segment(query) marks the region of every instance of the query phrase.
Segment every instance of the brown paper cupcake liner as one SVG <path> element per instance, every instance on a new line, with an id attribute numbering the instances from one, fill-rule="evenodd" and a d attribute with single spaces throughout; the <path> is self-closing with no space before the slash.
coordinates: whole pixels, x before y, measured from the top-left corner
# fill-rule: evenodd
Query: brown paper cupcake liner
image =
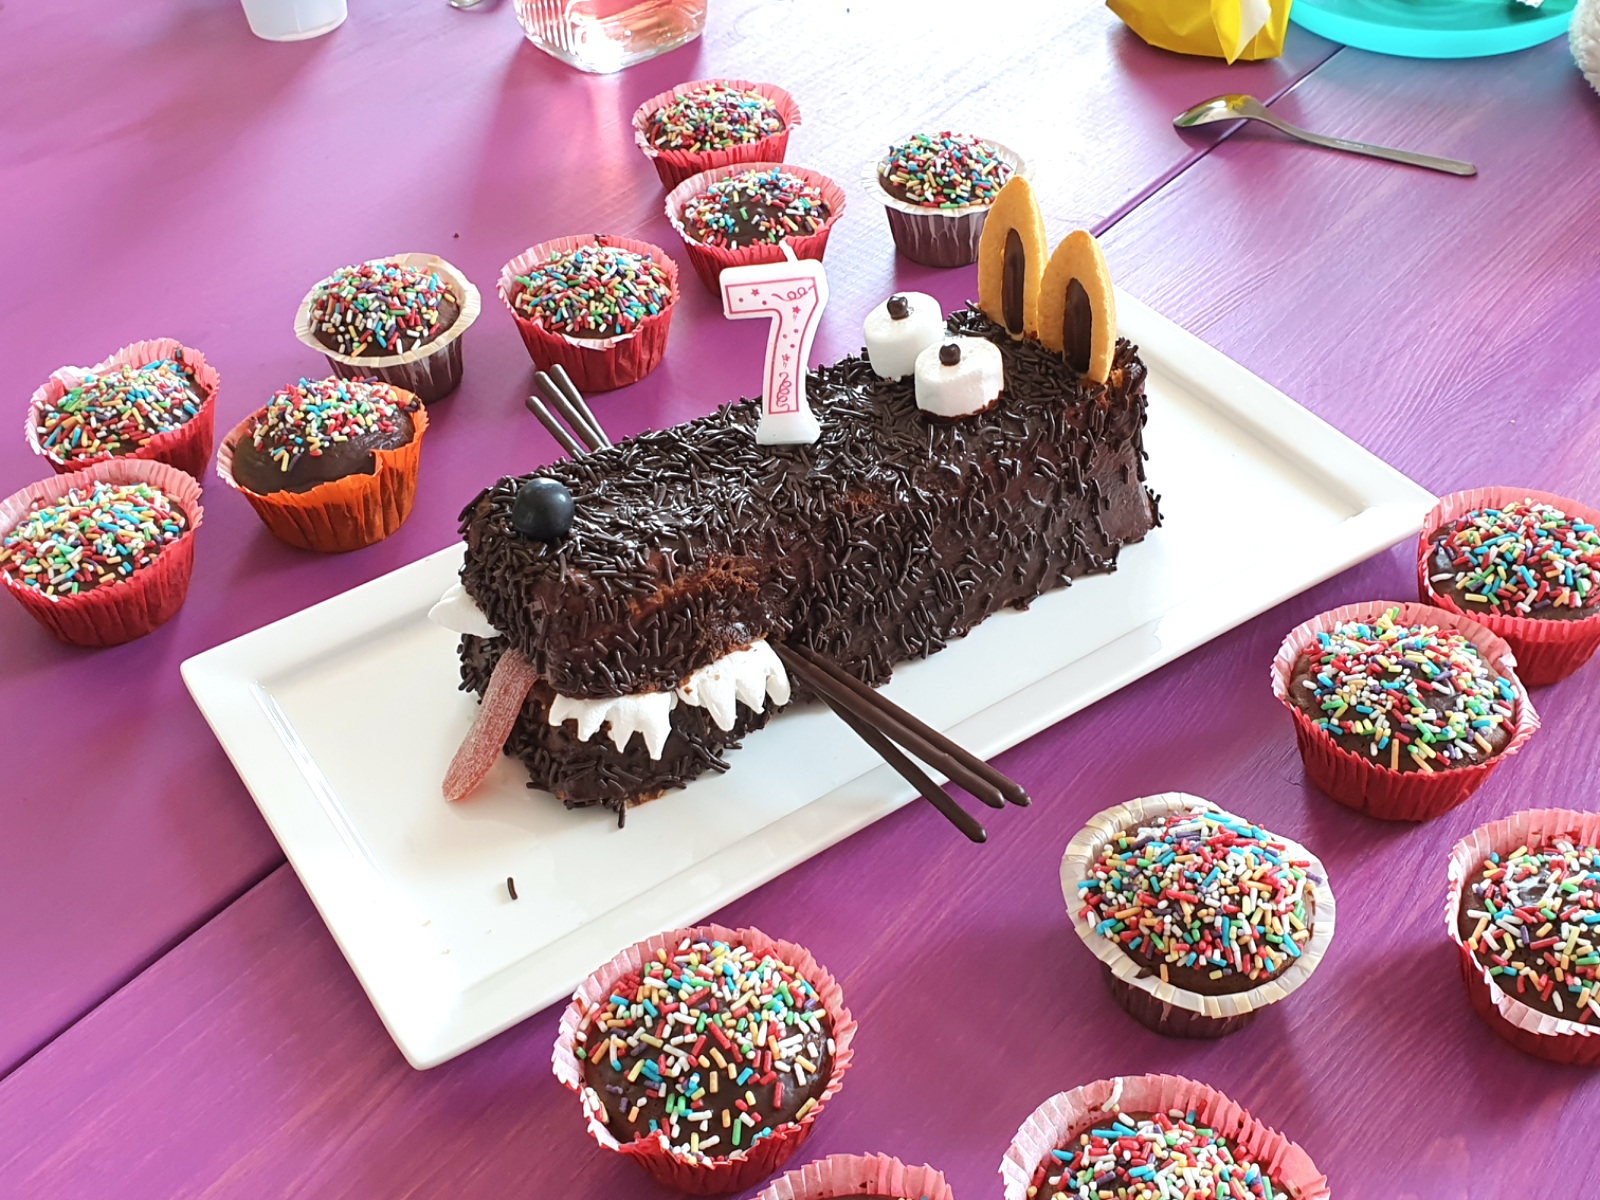
<path id="1" fill-rule="evenodd" d="M 33 393 L 28 408 L 25 432 L 31 450 L 46 459 L 57 473 L 81 471 L 99 463 L 122 459 L 137 459 L 164 462 L 197 479 L 203 476 L 215 442 L 215 403 L 221 377 L 200 352 L 169 338 L 139 341 L 121 349 L 90 369 L 67 367 L 55 371 L 47 382 Z M 140 366 L 177 355 L 192 374 L 203 398 L 199 411 L 184 424 L 158 434 L 139 447 L 126 453 L 61 460 L 39 442 L 38 428 L 42 411 L 80 383 L 85 373 L 96 373 L 120 366 Z"/>
<path id="2" fill-rule="evenodd" d="M 1039 1106 L 1020 1127 L 1000 1166 L 1004 1200 L 1028 1200 L 1028 1189 L 1039 1166 L 1052 1151 L 1096 1123 L 1118 1106 L 1125 1112 L 1196 1112 L 1197 1119 L 1230 1139 L 1233 1145 L 1247 1153 L 1294 1200 L 1326 1200 L 1331 1194 L 1327 1181 L 1301 1146 L 1257 1120 L 1228 1096 L 1199 1082 L 1179 1076 L 1150 1074 L 1100 1080 L 1052 1097 Z"/>
<path id="3" fill-rule="evenodd" d="M 860 181 L 883 203 L 896 250 L 913 261 L 937 268 L 950 268 L 968 265 L 978 260 L 981 235 L 992 202 L 953 209 L 940 209 L 917 205 L 893 196 L 881 184 L 881 170 L 885 159 L 881 156 L 864 165 Z M 1030 177 L 1028 163 L 1013 150 L 991 139 L 980 139 L 988 144 L 1019 175 Z"/>
<path id="4" fill-rule="evenodd" d="M 801 124 L 800 108 L 791 94 L 777 85 L 722 78 L 716 78 L 680 84 L 645 101 L 634 112 L 632 122 L 636 144 L 653 164 L 663 185 L 670 190 L 692 176 L 716 167 L 759 162 L 782 162 L 785 158 L 790 132 Z M 754 141 L 719 150 L 699 152 L 658 148 L 649 143 L 648 120 L 660 109 L 684 95 L 709 84 L 720 84 L 729 88 L 758 92 L 774 105 L 786 124 L 782 131 Z"/>
<path id="5" fill-rule="evenodd" d="M 375 356 L 348 356 L 332 351 L 316 337 L 311 318 L 312 304 L 325 279 L 315 284 L 302 301 L 295 319 L 295 337 L 327 358 L 332 374 L 341 378 L 378 378 L 419 398 L 426 404 L 443 399 L 458 387 L 462 373 L 461 337 L 477 318 L 481 309 L 481 297 L 476 287 L 454 266 L 437 255 L 416 252 L 393 255 L 368 261 L 380 263 L 397 263 L 423 271 L 437 272 L 449 282 L 461 305 L 455 323 L 433 340 L 403 354 Z"/>
<path id="6" fill-rule="evenodd" d="M 783 246 L 787 245 L 796 258 L 822 260 L 832 228 L 845 211 L 846 197 L 842 188 L 830 178 L 815 171 L 779 162 L 760 161 L 743 163 L 711 169 L 692 176 L 668 192 L 665 204 L 666 215 L 683 241 L 692 266 L 700 279 L 712 293 L 720 298 L 720 273 L 730 266 L 786 261 Z M 780 167 L 819 189 L 830 210 L 828 221 L 813 234 L 788 238 L 778 243 L 760 243 L 738 248 L 708 246 L 692 240 L 685 231 L 682 222 L 682 210 L 689 200 L 721 180 L 748 170 L 761 170 Z"/>
<path id="7" fill-rule="evenodd" d="M 1246 991 L 1213 997 L 1178 987 L 1152 974 L 1110 940 L 1100 935 L 1084 909 L 1081 884 L 1088 879 L 1105 846 L 1121 832 L 1167 813 L 1198 809 L 1227 812 L 1204 798 L 1180 792 L 1169 792 L 1135 799 L 1097 813 L 1068 844 L 1059 869 L 1063 894 L 1076 934 L 1102 964 L 1109 989 L 1122 1007 L 1148 1028 L 1173 1037 L 1218 1038 L 1246 1026 L 1260 1010 L 1287 997 L 1309 980 L 1330 947 L 1336 924 L 1336 905 L 1325 867 L 1318 858 L 1298 842 L 1274 833 L 1290 851 L 1310 862 L 1314 901 L 1312 936 L 1299 957 L 1279 976 Z"/>
<path id="8" fill-rule="evenodd" d="M 1529 687 L 1554 683 L 1578 670 L 1600 647 L 1600 613 L 1583 619 L 1542 619 L 1502 615 L 1489 611 L 1466 611 L 1452 597 L 1435 592 L 1431 579 L 1432 539 L 1442 528 L 1470 512 L 1525 500 L 1549 504 L 1575 517 L 1600 525 L 1600 511 L 1565 497 L 1529 489 L 1490 487 L 1458 492 L 1442 497 L 1425 519 L 1418 544 L 1417 571 L 1421 601 L 1472 620 L 1506 641 L 1515 655 L 1518 677 Z"/>
<path id="9" fill-rule="evenodd" d="M 856 1023 L 844 1004 L 839 984 L 806 949 L 791 942 L 776 940 L 753 928 L 734 930 L 712 924 L 661 933 L 626 949 L 580 984 L 562 1018 L 551 1064 L 556 1078 L 580 1097 L 588 1130 L 599 1146 L 628 1156 L 662 1185 L 696 1195 L 724 1194 L 748 1188 L 779 1170 L 808 1138 L 815 1122 L 839 1090 L 852 1059 Z M 815 988 L 831 1022 L 834 1050 L 829 1082 L 805 1118 L 722 1158 L 693 1157 L 670 1148 L 664 1136 L 621 1143 L 606 1124 L 600 1101 L 584 1083 L 582 1065 L 576 1054 L 578 1034 L 602 1011 L 619 980 L 639 970 L 662 950 L 673 953 L 685 939 L 719 940 L 744 946 L 758 954 L 771 954 L 806 978 Z"/>
<path id="10" fill-rule="evenodd" d="M 1414 602 L 1373 601 L 1324 612 L 1293 629 L 1278 649 L 1271 668 L 1272 690 L 1291 715 L 1307 776 L 1313 784 L 1340 803 L 1371 816 L 1389 820 L 1426 821 L 1463 804 L 1502 762 L 1515 755 L 1539 727 L 1539 718 L 1516 671 L 1517 661 L 1508 644 L 1476 622 L 1444 609 Z M 1511 681 L 1518 695 L 1511 740 L 1505 748 L 1484 762 L 1432 772 L 1400 772 L 1342 748 L 1289 699 L 1289 683 L 1300 654 L 1315 643 L 1317 635 L 1348 621 L 1372 621 L 1391 608 L 1399 608 L 1401 623 L 1431 625 L 1459 631 L 1469 639 L 1495 671 Z"/>
<path id="11" fill-rule="evenodd" d="M 397 531 L 410 514 L 413 505 L 423 439 L 429 423 L 426 408 L 420 403 L 412 413 L 414 436 L 401 447 L 374 451 L 374 470 L 319 484 L 306 491 L 258 494 L 236 482 L 232 472 L 234 448 L 265 414 L 265 406 L 249 416 L 225 436 L 218 452 L 216 470 L 222 481 L 245 497 L 272 535 L 294 547 L 328 553 L 353 551 L 374 544 Z"/>
<path id="12" fill-rule="evenodd" d="M 13 530 L 38 503 L 53 503 L 74 488 L 86 488 L 100 481 L 115 484 L 144 483 L 160 489 L 184 511 L 189 526 L 177 540 L 163 548 L 150 563 L 119 583 L 97 587 L 79 595 L 52 598 L 19 583 L 0 569 L 0 583 L 52 634 L 63 642 L 88 647 L 114 646 L 146 635 L 170 619 L 184 603 L 192 574 L 195 533 L 203 521 L 199 484 L 193 477 L 167 463 L 120 456 L 34 484 L 0 502 L 0 536 Z"/>
<path id="13" fill-rule="evenodd" d="M 886 1155 L 840 1155 L 818 1159 L 784 1175 L 759 1193 L 754 1200 L 841 1200 L 852 1197 L 883 1196 L 916 1200 L 954 1200 L 954 1194 L 942 1173 L 927 1165 L 911 1166 Z"/>
<path id="14" fill-rule="evenodd" d="M 666 350 L 674 308 L 679 296 L 679 267 L 659 246 L 633 239 L 603 235 L 583 235 L 554 239 L 536 244 L 503 266 L 496 289 L 515 322 L 535 367 L 546 370 L 555 364 L 563 367 L 581 392 L 612 391 L 639 381 L 658 366 Z M 608 246 L 651 257 L 664 271 L 670 283 L 670 300 L 660 313 L 643 319 L 632 332 L 605 339 L 576 338 L 546 329 L 542 324 L 520 315 L 512 303 L 517 290 L 516 278 L 555 254 L 588 245 Z"/>
<path id="15" fill-rule="evenodd" d="M 1479 827 L 1453 847 L 1449 858 L 1446 918 L 1448 934 L 1458 950 L 1460 971 L 1474 1009 L 1497 1034 L 1523 1052 L 1555 1062 L 1591 1066 L 1600 1065 L 1600 1023 L 1581 1023 L 1552 1016 L 1524 1003 L 1501 986 L 1465 944 L 1458 925 L 1463 889 L 1491 853 L 1507 853 L 1525 845 L 1535 847 L 1563 837 L 1587 846 L 1600 844 L 1600 813 L 1555 809 L 1521 811 L 1508 818 Z"/>

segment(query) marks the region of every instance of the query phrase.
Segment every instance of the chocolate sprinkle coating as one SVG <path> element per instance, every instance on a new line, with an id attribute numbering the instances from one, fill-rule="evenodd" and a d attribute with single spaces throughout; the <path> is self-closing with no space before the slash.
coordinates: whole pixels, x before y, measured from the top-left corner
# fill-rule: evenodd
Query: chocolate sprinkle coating
<path id="1" fill-rule="evenodd" d="M 461 582 L 502 637 L 463 640 L 463 686 L 482 695 L 495 662 L 509 643 L 524 653 L 541 677 L 506 746 L 529 766 L 533 786 L 556 792 L 572 807 L 600 803 L 616 811 L 723 766 L 722 752 L 767 718 L 743 708 L 732 732 L 718 732 L 700 708 L 678 705 L 662 761 L 651 762 L 636 740 L 620 754 L 603 738 L 584 744 L 545 723 L 550 693 L 598 698 L 676 687 L 690 672 L 759 638 L 798 640 L 874 686 L 886 682 L 896 661 L 930 655 L 1003 607 L 1020 607 L 1078 575 L 1115 570 L 1117 552 L 1159 523 L 1157 499 L 1144 485 L 1145 368 L 1132 345 L 1120 341 L 1108 383 L 1087 382 L 1036 341 L 1015 342 L 982 312 L 970 307 L 951 316 L 951 334 L 988 338 L 1002 350 L 1007 387 L 999 405 L 964 422 L 936 422 L 916 408 L 913 381 L 883 381 L 860 354 L 808 373 L 807 394 L 824 421 L 821 439 L 813 445 L 759 447 L 753 438 L 761 403 L 750 398 L 666 431 L 648 432 L 583 457 L 538 468 L 570 488 L 578 506 L 570 537 L 555 544 L 531 542 L 514 530 L 510 515 L 522 477 L 502 479 L 475 498 L 461 514 L 467 549 Z"/>

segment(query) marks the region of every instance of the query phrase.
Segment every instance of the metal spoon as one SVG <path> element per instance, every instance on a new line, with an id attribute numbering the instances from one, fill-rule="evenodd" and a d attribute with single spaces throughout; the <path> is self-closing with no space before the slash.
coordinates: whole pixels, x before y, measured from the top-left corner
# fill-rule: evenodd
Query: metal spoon
<path id="1" fill-rule="evenodd" d="M 1463 176 L 1474 176 L 1478 169 L 1471 163 L 1316 134 L 1276 118 L 1258 99 L 1251 96 L 1233 94 L 1215 97 L 1194 106 L 1174 118 L 1174 126 L 1188 128 L 1219 121 L 1259 120 L 1294 138 L 1316 145 Z"/>
<path id="2" fill-rule="evenodd" d="M 466 10 L 474 8 L 484 2 L 484 0 L 448 0 L 449 6 L 458 10 Z"/>

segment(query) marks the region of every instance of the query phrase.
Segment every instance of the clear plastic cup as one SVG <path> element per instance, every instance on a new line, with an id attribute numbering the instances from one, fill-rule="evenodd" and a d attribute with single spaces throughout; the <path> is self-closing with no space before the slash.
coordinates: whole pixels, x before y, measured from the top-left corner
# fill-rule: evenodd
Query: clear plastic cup
<path id="1" fill-rule="evenodd" d="M 701 35 L 705 26 L 707 0 L 515 0 L 515 12 L 529 40 L 542 50 L 580 70 L 595 73 L 615 72 L 690 42 Z"/>
<path id="2" fill-rule="evenodd" d="M 347 0 L 241 0 L 251 30 L 257 37 L 274 41 L 293 41 L 317 37 L 333 30 L 343 23 L 347 15 Z"/>

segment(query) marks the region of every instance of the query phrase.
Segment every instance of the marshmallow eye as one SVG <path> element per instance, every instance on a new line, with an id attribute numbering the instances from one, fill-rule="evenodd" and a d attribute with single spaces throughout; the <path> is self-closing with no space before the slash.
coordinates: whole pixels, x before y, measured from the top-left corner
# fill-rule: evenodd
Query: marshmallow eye
<path id="1" fill-rule="evenodd" d="M 1106 383 L 1113 361 L 1117 331 L 1114 289 L 1098 240 L 1083 229 L 1069 234 L 1056 248 L 1043 272 L 1038 309 L 1038 336 L 1043 345 L 1063 355 L 1074 369 L 1096 382 Z"/>
<path id="2" fill-rule="evenodd" d="M 1020 175 L 1012 177 L 1001 189 L 986 217 L 979 250 L 979 307 L 1016 339 L 1037 334 L 1039 289 L 1047 248 L 1043 217 L 1030 183 Z"/>

